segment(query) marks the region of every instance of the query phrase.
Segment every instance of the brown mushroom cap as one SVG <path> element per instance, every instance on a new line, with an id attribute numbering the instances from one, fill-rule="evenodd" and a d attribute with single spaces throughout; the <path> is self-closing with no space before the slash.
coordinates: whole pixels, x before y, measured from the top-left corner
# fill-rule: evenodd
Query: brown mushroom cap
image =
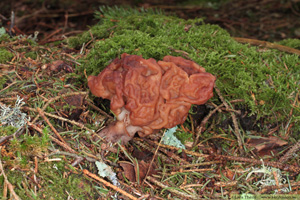
<path id="1" fill-rule="evenodd" d="M 115 131 L 106 131 L 107 129 L 100 134 L 101 136 L 110 135 L 107 140 L 118 141 L 111 138 L 121 138 L 121 140 L 127 142 L 135 134 L 131 131 L 137 131 L 141 137 L 151 134 L 155 130 L 163 128 L 170 128 L 183 123 L 186 119 L 187 115 L 192 104 L 203 104 L 213 96 L 213 89 L 215 77 L 209 73 L 205 72 L 205 69 L 192 61 L 179 57 L 165 56 L 163 60 L 157 62 L 153 59 L 144 59 L 140 56 L 134 55 L 129 55 L 125 53 L 121 55 L 121 59 L 117 58 L 109 65 L 97 76 L 88 76 L 88 85 L 92 93 L 96 96 L 112 100 L 109 108 L 118 116 L 125 115 L 118 120 L 125 124 L 116 123 L 121 127 L 117 137 L 111 135 L 116 133 L 115 128 L 110 128 Z M 124 136 L 129 138 L 124 139 Z"/>

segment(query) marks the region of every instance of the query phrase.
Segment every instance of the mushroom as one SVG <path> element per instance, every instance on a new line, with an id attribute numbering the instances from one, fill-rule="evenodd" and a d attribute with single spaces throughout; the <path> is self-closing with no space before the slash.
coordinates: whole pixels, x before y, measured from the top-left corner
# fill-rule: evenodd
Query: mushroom
<path id="1" fill-rule="evenodd" d="M 91 91 L 96 96 L 111 100 L 110 108 L 116 116 L 117 120 L 101 131 L 98 136 L 105 137 L 107 141 L 116 142 L 121 140 L 122 145 L 131 140 L 136 132 L 142 137 L 144 137 L 162 128 L 171 128 L 185 121 L 192 104 L 203 104 L 213 96 L 213 90 L 215 77 L 209 73 L 205 72 L 205 69 L 194 62 L 180 57 L 169 56 L 165 56 L 162 61 L 156 62 L 154 58 L 145 59 L 137 55 L 129 55 L 125 53 L 121 55 L 121 59 L 117 58 L 110 64 L 97 76 L 88 76 L 88 85 Z"/>

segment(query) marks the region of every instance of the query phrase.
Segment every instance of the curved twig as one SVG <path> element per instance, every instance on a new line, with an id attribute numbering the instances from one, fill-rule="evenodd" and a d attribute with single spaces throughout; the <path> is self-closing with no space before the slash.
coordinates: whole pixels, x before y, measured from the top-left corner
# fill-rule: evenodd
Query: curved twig
<path id="1" fill-rule="evenodd" d="M 289 47 L 274 43 L 272 43 L 265 41 L 258 40 L 254 39 L 244 38 L 237 37 L 233 37 L 237 42 L 242 43 L 249 43 L 251 45 L 263 47 L 271 49 L 276 49 L 284 52 L 291 53 L 295 54 L 300 55 L 300 50 Z"/>

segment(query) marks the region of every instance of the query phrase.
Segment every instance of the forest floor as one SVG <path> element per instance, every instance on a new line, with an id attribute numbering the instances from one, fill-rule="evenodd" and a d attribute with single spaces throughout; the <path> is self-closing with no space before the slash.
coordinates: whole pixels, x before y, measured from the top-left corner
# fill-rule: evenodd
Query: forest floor
<path id="1" fill-rule="evenodd" d="M 249 116 L 250 111 L 240 106 L 246 99 L 229 99 L 230 94 L 225 94 L 224 90 L 215 89 L 215 96 L 218 101 L 208 101 L 205 110 L 192 110 L 186 123 L 179 126 L 177 136 L 183 138 L 186 149 L 182 149 L 161 143 L 161 136 L 165 134 L 165 130 L 145 138 L 136 137 L 127 145 L 110 145 L 104 142 L 94 142 L 92 138 L 95 128 L 100 128 L 113 120 L 113 116 L 110 112 L 108 102 L 96 99 L 89 92 L 85 81 L 77 81 L 86 76 L 85 71 L 77 75 L 75 73 L 95 46 L 94 41 L 101 41 L 101 38 L 93 38 L 94 32 L 90 31 L 91 40 L 79 47 L 71 47 L 67 41 L 69 37 L 83 33 L 100 20 L 94 14 L 100 5 L 125 5 L 165 10 L 166 14 L 186 19 L 203 18 L 205 23 L 216 24 L 228 31 L 232 37 L 255 39 L 247 41 L 258 47 L 256 52 L 263 54 L 273 47 L 277 63 L 283 62 L 284 73 L 291 79 L 300 77 L 290 67 L 288 61 L 299 67 L 299 48 L 283 49 L 274 42 L 290 38 L 299 39 L 300 35 L 299 23 L 300 5 L 298 1 L 283 1 L 279 3 L 275 0 L 224 1 L 221 5 L 217 0 L 210 3 L 203 1 L 180 4 L 177 0 L 153 1 L 89 1 L 45 1 L 41 2 L 21 1 L 16 2 L 0 1 L 0 106 L 1 111 L 0 142 L 1 155 L 0 162 L 0 191 L 3 199 L 244 199 L 267 198 L 290 199 L 300 199 L 300 176 L 299 153 L 300 144 L 294 130 L 298 130 L 296 120 L 292 121 L 294 113 L 299 113 L 299 86 L 291 94 L 291 108 L 286 113 L 286 120 L 268 125 L 253 116 Z M 248 97 L 254 100 L 256 106 L 264 106 L 264 101 L 255 100 L 260 95 L 250 92 Z M 237 58 L 229 53 L 225 60 L 235 62 Z M 113 38 L 114 25 L 110 30 L 109 38 Z M 269 78 L 266 83 L 277 88 Z M 246 138 L 249 132 L 255 137 Z M 204 120 L 194 121 L 196 117 Z M 220 126 L 212 127 L 220 122 Z M 276 113 L 274 116 L 283 117 Z"/>

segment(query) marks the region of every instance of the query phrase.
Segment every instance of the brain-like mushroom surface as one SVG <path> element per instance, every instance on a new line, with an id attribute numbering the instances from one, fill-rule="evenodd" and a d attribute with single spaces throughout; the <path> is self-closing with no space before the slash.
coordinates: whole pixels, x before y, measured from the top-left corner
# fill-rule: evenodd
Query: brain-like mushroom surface
<path id="1" fill-rule="evenodd" d="M 145 59 L 137 55 L 129 55 L 125 53 L 121 55 L 121 59 L 117 58 L 110 64 L 97 76 L 88 76 L 88 85 L 91 91 L 96 96 L 111 100 L 110 108 L 117 117 L 117 121 L 111 124 L 100 132 L 99 135 L 109 141 L 115 142 L 120 141 L 124 144 L 131 140 L 136 132 L 142 137 L 146 136 L 162 128 L 171 128 L 176 125 L 184 123 L 192 104 L 203 104 L 213 96 L 213 90 L 215 78 L 212 74 L 205 72 L 205 69 L 194 62 L 181 57 L 165 56 L 162 61 L 157 62 L 154 58 Z"/>

